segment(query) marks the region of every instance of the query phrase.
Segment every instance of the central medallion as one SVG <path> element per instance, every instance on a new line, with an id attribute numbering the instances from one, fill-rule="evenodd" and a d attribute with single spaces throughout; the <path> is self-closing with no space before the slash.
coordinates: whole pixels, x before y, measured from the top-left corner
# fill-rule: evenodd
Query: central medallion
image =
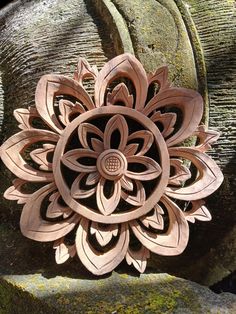
<path id="1" fill-rule="evenodd" d="M 72 121 L 68 127 L 64 130 L 62 139 L 57 144 L 54 162 L 54 171 L 57 185 L 65 203 L 82 216 L 87 218 L 92 217 L 94 221 L 102 223 L 117 223 L 134 219 L 143 216 L 146 212 L 150 211 L 159 200 L 168 182 L 169 170 L 169 161 L 167 148 L 162 136 L 155 124 L 138 112 L 123 107 L 115 106 L 95 109 L 80 116 Z"/>
<path id="2" fill-rule="evenodd" d="M 100 154 L 97 160 L 97 168 L 100 174 L 105 178 L 109 180 L 115 180 L 120 178 L 125 172 L 127 168 L 127 161 L 124 155 L 120 151 L 113 149 L 109 149 Z"/>

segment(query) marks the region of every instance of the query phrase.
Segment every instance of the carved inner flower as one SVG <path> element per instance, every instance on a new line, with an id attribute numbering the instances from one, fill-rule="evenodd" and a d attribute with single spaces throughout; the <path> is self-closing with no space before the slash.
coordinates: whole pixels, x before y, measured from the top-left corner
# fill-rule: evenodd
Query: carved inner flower
<path id="1" fill-rule="evenodd" d="M 161 166 L 153 159 L 144 155 L 150 148 L 153 144 L 154 138 L 151 132 L 146 130 L 136 132 L 129 135 L 128 125 L 124 117 L 117 114 L 108 119 L 105 128 L 104 133 L 91 123 L 81 123 L 78 128 L 78 135 L 82 148 L 78 148 L 67 151 L 61 158 L 62 163 L 70 169 L 79 173 L 71 187 L 71 194 L 74 199 L 82 199 L 87 198 L 96 193 L 96 200 L 98 208 L 103 215 L 109 215 L 117 209 L 119 210 L 118 205 L 121 197 L 133 206 L 140 206 L 144 204 L 146 199 L 145 189 L 140 181 L 148 181 L 156 179 L 161 173 Z M 108 180 L 112 181 L 113 193 L 110 198 L 106 198 L 104 189 Z M 112 143 L 112 136 L 117 130 L 120 141 L 115 143 L 118 149 L 114 149 Z M 93 185 L 97 185 L 90 189 L 81 189 L 81 183 L 87 173 L 85 184 L 86 187 Z M 140 145 L 134 142 L 129 144 L 130 141 L 139 140 L 144 138 L 143 144 L 139 150 Z M 136 187 L 136 195 L 132 197 L 128 196 L 127 191 L 132 192 Z M 90 138 L 92 144 L 88 145 L 88 138 L 90 134 L 98 136 Z M 132 164 L 135 165 L 138 172 L 130 170 L 130 165 L 132 169 Z M 92 165 L 87 165 L 88 160 L 91 160 Z M 85 161 L 85 165 L 81 160 L 81 156 Z M 139 170 L 144 168 L 144 172 Z"/>
<path id="2" fill-rule="evenodd" d="M 7 140 L 1 147 L 0 152 L 2 160 L 11 171 L 18 177 L 4 195 L 7 199 L 15 200 L 24 205 L 20 223 L 22 233 L 29 238 L 39 241 L 54 241 L 57 263 L 62 263 L 77 254 L 87 269 L 93 273 L 99 275 L 110 272 L 124 259 L 139 271 L 144 272 L 150 252 L 162 255 L 179 255 L 188 244 L 189 230 L 188 222 L 195 222 L 195 219 L 206 221 L 212 218 L 202 200 L 218 188 L 224 178 L 217 164 L 205 153 L 220 135 L 200 124 L 203 111 L 203 101 L 199 93 L 188 89 L 171 87 L 168 78 L 167 66 L 147 75 L 139 60 L 129 54 L 123 54 L 108 62 L 99 72 L 84 59 L 80 60 L 73 79 L 60 75 L 46 75 L 41 78 L 36 89 L 36 107 L 15 110 L 14 114 L 22 130 Z M 94 101 L 83 87 L 83 78 L 91 77 L 95 80 Z M 190 147 L 181 146 L 181 142 L 193 136 L 198 137 L 197 145 Z M 148 88 L 154 83 L 158 84 L 159 90 L 147 101 Z M 28 184 L 32 189 L 33 183 L 41 183 L 42 187 L 35 186 L 35 192 L 26 193 L 24 189 Z M 188 206 L 183 211 L 179 204 Z"/>

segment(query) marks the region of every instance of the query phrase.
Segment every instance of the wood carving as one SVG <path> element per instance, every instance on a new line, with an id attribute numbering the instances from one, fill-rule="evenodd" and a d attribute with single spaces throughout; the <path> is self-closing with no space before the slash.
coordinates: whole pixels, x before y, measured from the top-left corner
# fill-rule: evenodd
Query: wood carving
<path id="1" fill-rule="evenodd" d="M 123 54 L 108 62 L 99 72 L 84 59 L 80 60 L 73 79 L 58 75 L 46 75 L 41 78 L 36 89 L 36 108 L 15 110 L 14 114 L 22 130 L 7 140 L 1 147 L 1 157 L 6 166 L 18 177 L 5 193 L 5 197 L 24 205 L 20 221 L 21 231 L 26 237 L 39 241 L 53 241 L 56 252 L 56 262 L 60 264 L 77 254 L 82 262 L 89 271 L 97 275 L 101 275 L 111 271 L 124 259 L 140 272 L 144 272 L 150 252 L 163 255 L 176 255 L 182 253 L 188 243 L 189 231 L 188 222 L 195 222 L 195 219 L 206 221 L 212 219 L 202 200 L 216 190 L 222 182 L 223 176 L 218 166 L 206 153 L 218 136 L 217 132 L 208 130 L 200 124 L 203 112 L 203 100 L 199 93 L 190 89 L 172 87 L 168 81 L 168 67 L 162 67 L 154 73 L 147 75 L 139 61 L 132 54 Z M 89 76 L 95 80 L 94 98 L 88 95 L 82 81 Z M 159 84 L 159 91 L 147 102 L 148 86 L 154 83 Z M 180 143 L 194 135 L 199 139 L 194 147 L 183 147 Z M 27 194 L 27 184 L 39 183 L 43 186 Z M 191 208 L 186 210 L 181 209 L 178 200 L 190 201 Z"/>

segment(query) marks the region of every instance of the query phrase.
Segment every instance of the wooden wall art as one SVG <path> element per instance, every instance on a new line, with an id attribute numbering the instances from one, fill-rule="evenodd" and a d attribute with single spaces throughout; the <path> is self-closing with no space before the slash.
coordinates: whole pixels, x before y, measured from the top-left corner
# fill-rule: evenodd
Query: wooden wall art
<path id="1" fill-rule="evenodd" d="M 84 59 L 80 59 L 73 79 L 60 75 L 44 75 L 39 81 L 36 91 L 36 105 L 27 109 L 15 109 L 14 115 L 22 130 L 4 142 L 0 150 L 2 162 L 18 177 L 4 194 L 5 198 L 24 204 L 20 222 L 21 231 L 26 237 L 38 241 L 54 241 L 56 263 L 63 263 L 70 257 L 77 255 L 86 268 L 94 274 L 101 275 L 110 272 L 125 259 L 129 265 L 133 265 L 140 273 L 144 272 L 150 252 L 168 256 L 181 254 L 187 245 L 189 236 L 188 222 L 211 220 L 211 216 L 202 199 L 214 192 L 222 184 L 223 176 L 218 166 L 206 153 L 219 134 L 200 124 L 203 112 L 203 100 L 199 93 L 189 89 L 172 87 L 168 81 L 168 67 L 162 67 L 155 72 L 147 75 L 141 63 L 131 54 L 123 54 L 109 61 L 99 72 Z M 94 95 L 86 91 L 86 79 L 95 80 Z M 197 137 L 196 144 L 192 147 L 186 147 L 180 143 L 193 136 Z M 32 192 L 33 183 L 37 183 L 37 188 Z"/>

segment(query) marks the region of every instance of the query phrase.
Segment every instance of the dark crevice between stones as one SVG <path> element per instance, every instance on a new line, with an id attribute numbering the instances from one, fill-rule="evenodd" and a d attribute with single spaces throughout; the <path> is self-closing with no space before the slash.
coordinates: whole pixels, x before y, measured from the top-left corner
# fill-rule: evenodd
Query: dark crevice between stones
<path id="1" fill-rule="evenodd" d="M 0 9 L 7 5 L 8 4 L 12 2 L 14 1 L 12 1 L 2 0 L 0 4 Z"/>
<path id="2" fill-rule="evenodd" d="M 85 1 L 85 2 L 86 9 L 88 13 L 92 18 L 94 22 L 97 27 L 98 34 L 101 39 L 101 43 L 102 47 L 105 57 L 109 60 L 116 56 L 116 55 L 120 53 L 118 52 L 116 47 L 115 46 L 115 42 L 112 40 L 111 36 L 111 32 L 115 30 L 110 29 L 103 19 L 101 17 L 93 2 L 94 1 L 89 0 Z"/>
<path id="3" fill-rule="evenodd" d="M 211 290 L 216 293 L 229 292 L 235 294 L 236 294 L 236 272 L 234 272 L 219 282 L 211 286 L 210 287 Z"/>

